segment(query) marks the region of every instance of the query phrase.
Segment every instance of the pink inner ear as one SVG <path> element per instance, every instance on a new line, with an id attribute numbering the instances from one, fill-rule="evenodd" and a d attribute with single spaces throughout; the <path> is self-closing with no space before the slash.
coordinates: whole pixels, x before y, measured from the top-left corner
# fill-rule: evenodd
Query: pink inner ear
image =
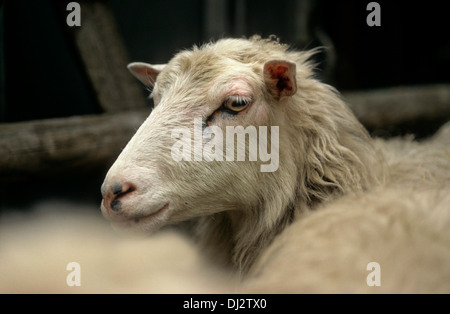
<path id="1" fill-rule="evenodd" d="M 151 69 L 144 67 L 138 67 L 134 68 L 134 71 L 138 73 L 140 75 L 148 75 L 152 76 L 153 71 Z"/>
<path id="2" fill-rule="evenodd" d="M 278 80 L 276 86 L 279 91 L 292 91 L 293 88 L 292 83 L 289 76 L 285 74 L 287 73 L 289 69 L 287 67 L 283 66 L 278 66 L 274 67 L 270 66 L 269 69 L 272 78 Z"/>
<path id="3" fill-rule="evenodd" d="M 285 61 L 270 61 L 264 66 L 264 71 L 266 82 L 271 90 L 272 94 L 278 97 L 286 96 L 290 96 L 295 94 L 297 88 L 295 75 L 296 69 L 296 65 L 293 63 Z"/>
<path id="4" fill-rule="evenodd" d="M 156 79 L 156 78 L 159 73 L 160 72 L 152 68 L 146 67 L 137 67 L 133 69 L 145 82 L 150 82 L 153 84 Z"/>

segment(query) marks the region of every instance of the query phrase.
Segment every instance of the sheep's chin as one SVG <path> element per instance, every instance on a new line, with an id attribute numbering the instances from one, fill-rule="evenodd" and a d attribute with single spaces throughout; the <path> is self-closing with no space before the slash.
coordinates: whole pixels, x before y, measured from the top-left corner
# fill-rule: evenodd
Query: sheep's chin
<path id="1" fill-rule="evenodd" d="M 111 221 L 112 228 L 118 232 L 133 233 L 148 233 L 156 231 L 166 224 L 167 219 L 170 211 L 170 205 L 171 204 L 167 203 L 157 211 L 144 216 L 134 217 L 130 217 L 124 220 L 120 221 Z"/>

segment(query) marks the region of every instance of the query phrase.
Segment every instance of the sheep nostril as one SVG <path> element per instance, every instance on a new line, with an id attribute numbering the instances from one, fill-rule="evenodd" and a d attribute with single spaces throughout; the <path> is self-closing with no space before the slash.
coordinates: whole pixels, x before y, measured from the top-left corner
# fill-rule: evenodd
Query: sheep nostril
<path id="1" fill-rule="evenodd" d="M 122 209 L 122 203 L 121 199 L 125 197 L 136 190 L 136 187 L 132 184 L 127 182 L 123 183 L 115 182 L 111 187 L 104 197 L 104 203 L 106 207 L 113 211 L 117 212 Z"/>
<path id="2" fill-rule="evenodd" d="M 116 195 L 116 199 L 122 198 L 123 197 L 132 192 L 136 190 L 135 186 L 133 184 L 129 183 L 124 183 L 123 185 L 119 183 L 116 182 L 113 187 L 113 194 Z M 119 188 L 120 186 L 120 190 Z"/>
<path id="3" fill-rule="evenodd" d="M 111 210 L 116 211 L 116 212 L 121 210 L 122 205 L 121 201 L 117 200 L 115 200 L 111 202 L 110 205 Z"/>
<path id="4" fill-rule="evenodd" d="M 115 196 L 116 195 L 122 192 L 123 188 L 122 184 L 118 182 L 115 182 L 112 187 L 112 192 Z"/>

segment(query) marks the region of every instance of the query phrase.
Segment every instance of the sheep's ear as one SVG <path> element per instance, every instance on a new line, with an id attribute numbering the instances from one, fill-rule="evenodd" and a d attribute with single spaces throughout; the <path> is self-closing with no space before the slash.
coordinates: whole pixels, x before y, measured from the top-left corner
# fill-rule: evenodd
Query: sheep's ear
<path id="1" fill-rule="evenodd" d="M 127 68 L 135 77 L 145 85 L 149 87 L 153 87 L 156 81 L 156 78 L 166 65 L 166 64 L 151 65 L 151 64 L 139 62 L 135 62 L 128 64 Z"/>
<path id="2" fill-rule="evenodd" d="M 284 96 L 291 96 L 295 94 L 297 90 L 296 77 L 296 64 L 288 61 L 278 60 L 273 60 L 268 62 L 264 66 L 264 78 L 266 85 L 273 96 L 277 99 L 279 99 Z"/>

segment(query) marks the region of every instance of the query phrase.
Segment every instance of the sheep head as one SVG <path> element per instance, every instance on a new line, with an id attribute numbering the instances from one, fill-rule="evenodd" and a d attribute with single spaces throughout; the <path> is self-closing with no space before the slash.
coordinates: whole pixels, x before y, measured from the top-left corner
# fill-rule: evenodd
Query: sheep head
<path id="1" fill-rule="evenodd" d="M 323 165 L 327 159 L 336 158 L 332 149 L 328 155 L 316 156 L 322 152 L 311 151 L 315 135 L 320 138 L 319 125 L 327 134 L 317 145 L 326 147 L 328 138 L 338 137 L 340 131 L 331 115 L 335 114 L 329 107 L 336 107 L 336 113 L 344 108 L 330 88 L 312 78 L 312 67 L 308 60 L 313 52 L 289 52 L 287 47 L 275 41 L 253 38 L 249 40 L 239 39 L 227 39 L 179 53 L 166 65 L 153 65 L 142 63 L 133 63 L 128 66 L 131 73 L 152 90 L 155 108 L 124 149 L 109 171 L 102 186 L 102 212 L 116 227 L 136 230 L 153 231 L 165 225 L 222 212 L 252 214 L 264 212 L 264 217 L 258 224 L 268 227 L 277 223 L 284 209 L 302 198 L 305 203 L 318 195 L 326 194 L 338 178 Z M 323 183 L 323 187 L 314 187 L 313 179 Z M 343 159 L 352 159 L 340 151 Z M 317 195 L 311 195 L 311 186 Z M 235 131 L 230 137 L 229 130 Z M 231 138 L 237 141 L 230 144 Z"/>

